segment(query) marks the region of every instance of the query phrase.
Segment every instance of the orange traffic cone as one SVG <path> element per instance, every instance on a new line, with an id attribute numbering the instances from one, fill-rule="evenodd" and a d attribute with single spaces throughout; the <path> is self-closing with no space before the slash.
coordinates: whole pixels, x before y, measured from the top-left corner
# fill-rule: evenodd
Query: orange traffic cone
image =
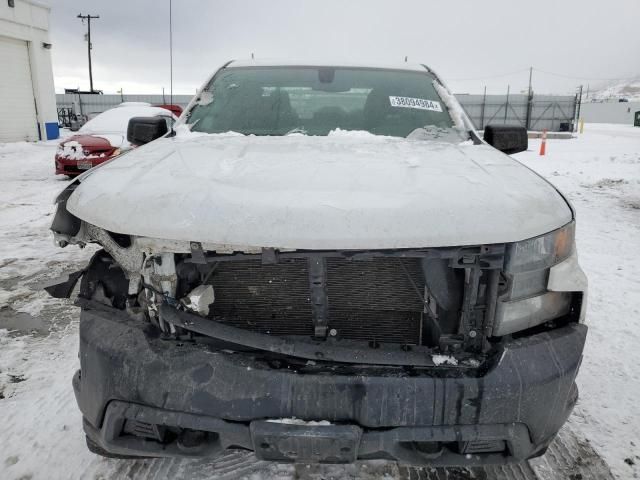
<path id="1" fill-rule="evenodd" d="M 542 156 L 544 156 L 546 152 L 546 145 L 547 133 L 547 129 L 544 129 L 542 135 L 542 141 L 540 147 L 539 155 Z"/>

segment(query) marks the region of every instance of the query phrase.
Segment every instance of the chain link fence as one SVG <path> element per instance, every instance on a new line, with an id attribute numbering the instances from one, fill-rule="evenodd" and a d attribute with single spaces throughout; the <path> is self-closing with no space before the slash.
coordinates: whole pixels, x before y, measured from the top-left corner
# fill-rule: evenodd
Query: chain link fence
<path id="1" fill-rule="evenodd" d="M 495 124 L 504 124 L 525 126 L 528 130 L 539 131 L 546 129 L 550 131 L 573 131 L 578 101 L 578 96 L 534 95 L 530 97 L 522 94 L 512 95 L 476 95 L 462 94 L 456 96 L 477 129 L 483 130 L 486 125 Z"/>
<path id="2" fill-rule="evenodd" d="M 482 130 L 488 124 L 505 124 L 526 126 L 528 130 L 572 131 L 578 102 L 577 96 L 532 95 L 531 100 L 528 95 L 477 95 L 461 94 L 456 96 L 478 130 Z M 171 100 L 168 95 L 126 95 L 58 94 L 56 97 L 60 126 L 70 128 L 73 119 L 88 119 L 123 102 L 146 102 L 152 104 L 168 104 Z M 191 101 L 192 95 L 173 95 L 173 103 L 184 108 Z"/>

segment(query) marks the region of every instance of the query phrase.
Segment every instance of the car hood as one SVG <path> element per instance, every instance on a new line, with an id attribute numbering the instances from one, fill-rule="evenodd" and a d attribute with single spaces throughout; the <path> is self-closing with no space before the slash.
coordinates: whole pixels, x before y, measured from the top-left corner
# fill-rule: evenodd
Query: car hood
<path id="1" fill-rule="evenodd" d="M 123 143 L 124 139 L 123 135 L 115 134 L 92 134 L 80 133 L 67 138 L 59 144 L 62 146 L 69 142 L 79 142 L 84 148 L 89 150 L 100 149 L 100 150 L 120 147 Z"/>
<path id="2" fill-rule="evenodd" d="M 70 143 L 76 142 L 86 149 L 96 149 L 111 148 L 111 144 L 107 140 L 100 137 L 96 137 L 91 135 L 81 134 L 78 134 L 70 136 L 60 143 L 60 146 L 64 147 L 66 145 Z"/>
<path id="3" fill-rule="evenodd" d="M 280 137 L 261 137 L 224 134 L 160 139 L 120 157 L 85 176 L 68 201 L 67 209 L 79 218 L 110 231 L 164 239 L 194 241 L 242 247 L 265 247 L 307 249 L 388 249 L 483 244 L 518 241 L 552 231 L 572 220 L 571 208 L 553 186 L 521 164 L 487 145 L 436 143 L 353 133 L 323 137 L 290 136 Z"/>

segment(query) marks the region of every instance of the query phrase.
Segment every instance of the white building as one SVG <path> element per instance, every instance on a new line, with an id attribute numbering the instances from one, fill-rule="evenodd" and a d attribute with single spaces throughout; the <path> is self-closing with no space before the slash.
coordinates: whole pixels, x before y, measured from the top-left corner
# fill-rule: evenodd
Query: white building
<path id="1" fill-rule="evenodd" d="M 588 123 L 611 123 L 633 125 L 636 112 L 640 112 L 640 102 L 604 102 L 602 103 L 583 103 L 581 107 L 581 112 L 580 116 Z"/>
<path id="2" fill-rule="evenodd" d="M 58 138 L 59 134 L 54 85 L 50 52 L 52 47 L 48 35 L 50 7 L 34 0 L 0 0 L 0 142 L 17 141 L 23 140 L 30 141 Z"/>

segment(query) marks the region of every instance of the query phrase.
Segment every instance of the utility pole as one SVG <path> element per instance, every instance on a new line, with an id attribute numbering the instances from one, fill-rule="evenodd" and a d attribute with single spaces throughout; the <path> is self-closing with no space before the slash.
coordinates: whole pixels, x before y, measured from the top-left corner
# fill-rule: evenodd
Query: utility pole
<path id="1" fill-rule="evenodd" d="M 93 85 L 92 70 L 91 49 L 92 51 L 91 34 L 91 19 L 100 19 L 99 15 L 95 16 L 78 14 L 77 17 L 81 19 L 83 23 L 85 19 L 87 20 L 88 32 L 87 31 L 88 54 L 89 72 L 90 88 L 90 92 L 93 93 L 94 91 Z"/>
<path id="2" fill-rule="evenodd" d="M 530 67 L 529 74 L 528 97 L 527 107 L 526 122 L 525 127 L 529 130 L 530 128 L 532 112 L 533 104 L 532 77 L 533 67 Z"/>
<path id="3" fill-rule="evenodd" d="M 173 105 L 173 57 L 172 22 L 172 0 L 169 0 L 169 43 L 170 65 L 170 104 Z"/>
<path id="4" fill-rule="evenodd" d="M 479 129 L 484 130 L 485 109 L 486 101 L 486 94 L 487 88 L 485 84 L 484 89 L 484 91 L 482 104 L 481 109 L 481 125 Z"/>
<path id="5" fill-rule="evenodd" d="M 581 120 L 580 116 L 581 114 L 581 107 L 583 92 L 583 85 L 579 85 L 579 92 L 577 95 L 576 104 L 577 102 L 576 114 L 575 116 L 576 124 L 573 131 L 577 131 L 579 127 L 577 126 L 580 124 Z"/>

